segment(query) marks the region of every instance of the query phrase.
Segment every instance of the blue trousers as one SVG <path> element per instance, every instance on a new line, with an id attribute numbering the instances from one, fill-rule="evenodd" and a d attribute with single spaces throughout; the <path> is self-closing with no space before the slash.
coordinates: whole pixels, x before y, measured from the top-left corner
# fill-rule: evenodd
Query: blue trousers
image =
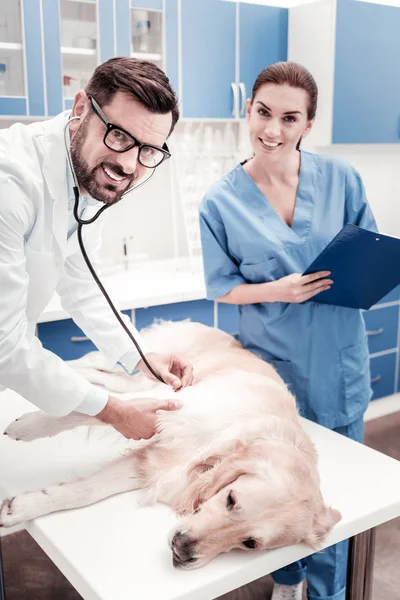
<path id="1" fill-rule="evenodd" d="M 309 600 L 345 600 L 346 590 L 347 559 L 348 553 L 348 539 L 339 543 L 276 571 L 271 574 L 275 582 L 284 585 L 292 585 L 300 583 L 303 579 L 307 578 L 307 595 Z M 364 422 L 362 418 L 348 425 L 333 430 L 338 433 L 359 442 L 363 441 Z"/>

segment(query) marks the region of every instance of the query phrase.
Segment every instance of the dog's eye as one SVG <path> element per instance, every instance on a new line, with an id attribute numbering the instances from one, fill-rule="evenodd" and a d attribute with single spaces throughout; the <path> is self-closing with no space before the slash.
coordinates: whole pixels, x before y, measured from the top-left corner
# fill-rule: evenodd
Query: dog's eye
<path id="1" fill-rule="evenodd" d="M 227 506 L 228 510 L 232 509 L 235 506 L 236 500 L 234 496 L 232 491 L 230 491 L 227 498 Z"/>
<path id="2" fill-rule="evenodd" d="M 243 545 L 248 548 L 253 549 L 255 549 L 257 546 L 257 541 L 251 538 L 243 541 Z"/>

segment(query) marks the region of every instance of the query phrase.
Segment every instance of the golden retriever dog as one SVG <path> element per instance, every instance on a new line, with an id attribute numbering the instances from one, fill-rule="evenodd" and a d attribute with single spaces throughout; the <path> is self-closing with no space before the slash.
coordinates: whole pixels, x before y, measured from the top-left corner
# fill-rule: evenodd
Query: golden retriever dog
<path id="1" fill-rule="evenodd" d="M 318 549 L 327 534 L 341 517 L 338 511 L 325 505 L 321 496 L 316 451 L 310 439 L 301 426 L 294 398 L 274 368 L 242 347 L 233 337 L 217 329 L 187 321 L 158 323 L 142 332 L 149 347 L 156 351 L 184 354 L 194 364 L 195 384 L 175 394 L 163 384 L 151 381 L 142 374 L 131 376 L 118 372 L 107 371 L 100 353 L 93 353 L 70 364 L 93 382 L 105 386 L 109 391 L 139 396 L 180 398 L 182 409 L 159 412 L 158 433 L 148 441 L 134 442 L 126 453 L 96 473 L 80 480 L 49 487 L 44 490 L 22 494 L 4 501 L 0 510 L 0 525 L 8 526 L 59 510 L 81 507 L 118 493 L 139 489 L 143 490 L 147 501 L 166 503 L 182 518 L 171 533 L 169 541 L 174 566 L 187 569 L 203 566 L 220 553 L 236 548 L 251 552 L 299 543 Z M 83 425 L 104 424 L 95 418 L 76 413 L 63 417 L 51 417 L 37 411 L 23 416 L 8 426 L 5 433 L 15 439 L 29 440 L 50 436 Z"/>

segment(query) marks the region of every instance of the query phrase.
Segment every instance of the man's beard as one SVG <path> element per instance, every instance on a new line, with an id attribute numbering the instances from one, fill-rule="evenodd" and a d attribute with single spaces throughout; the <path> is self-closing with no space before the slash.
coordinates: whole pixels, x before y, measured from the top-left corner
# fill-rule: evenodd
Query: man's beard
<path id="1" fill-rule="evenodd" d="M 71 158 L 75 173 L 79 186 L 84 188 L 91 197 L 106 204 L 111 205 L 120 201 L 123 195 L 132 185 L 136 178 L 135 175 L 130 175 L 125 188 L 109 183 L 102 185 L 97 182 L 96 177 L 96 173 L 104 165 L 112 172 L 121 177 L 128 177 L 117 164 L 109 162 L 101 163 L 94 168 L 90 169 L 84 158 L 84 153 L 83 149 L 91 116 L 87 116 L 82 122 L 71 141 L 70 149 L 71 153 Z"/>

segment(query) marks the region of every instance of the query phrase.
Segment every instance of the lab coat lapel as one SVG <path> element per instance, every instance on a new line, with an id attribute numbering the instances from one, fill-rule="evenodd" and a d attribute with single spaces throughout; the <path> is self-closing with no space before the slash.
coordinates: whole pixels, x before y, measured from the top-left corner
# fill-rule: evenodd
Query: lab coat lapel
<path id="1" fill-rule="evenodd" d="M 68 198 L 66 176 L 66 153 L 64 139 L 64 128 L 67 121 L 68 113 L 64 112 L 47 122 L 46 124 L 43 166 L 43 172 L 50 197 L 53 201 L 52 222 L 53 233 L 55 242 L 55 256 L 58 266 L 62 263 L 66 252 L 67 238 L 68 214 Z"/>

